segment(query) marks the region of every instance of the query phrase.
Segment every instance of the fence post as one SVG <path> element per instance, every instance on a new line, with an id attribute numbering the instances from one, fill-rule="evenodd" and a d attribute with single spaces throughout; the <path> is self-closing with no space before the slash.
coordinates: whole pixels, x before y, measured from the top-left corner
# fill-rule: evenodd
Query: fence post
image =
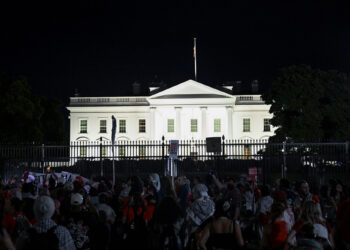
<path id="1" fill-rule="evenodd" d="M 44 165 L 45 159 L 45 146 L 46 145 L 42 144 L 41 149 L 41 164 L 42 172 L 44 175 L 45 171 L 45 167 Z"/>
<path id="2" fill-rule="evenodd" d="M 163 134 L 162 139 L 162 158 L 161 162 L 164 174 L 165 177 L 166 175 L 166 166 L 165 168 L 164 163 L 165 153 L 164 155 L 165 151 L 165 144 L 164 142 L 165 138 Z"/>
<path id="3" fill-rule="evenodd" d="M 100 148 L 99 146 L 100 152 L 100 165 L 101 173 L 101 177 L 103 177 L 103 168 L 102 153 L 102 137 L 100 137 Z"/>
<path id="4" fill-rule="evenodd" d="M 223 134 L 222 139 L 222 154 L 224 160 L 225 158 L 225 137 Z"/>
<path id="5" fill-rule="evenodd" d="M 286 158 L 287 153 L 286 146 L 286 142 L 287 144 L 286 140 L 284 141 L 283 142 L 283 159 L 282 174 L 282 178 L 286 178 L 287 163 Z"/>
<path id="6" fill-rule="evenodd" d="M 345 161 L 346 159 L 345 165 L 346 167 L 349 163 L 349 141 L 346 141 L 345 144 Z"/>

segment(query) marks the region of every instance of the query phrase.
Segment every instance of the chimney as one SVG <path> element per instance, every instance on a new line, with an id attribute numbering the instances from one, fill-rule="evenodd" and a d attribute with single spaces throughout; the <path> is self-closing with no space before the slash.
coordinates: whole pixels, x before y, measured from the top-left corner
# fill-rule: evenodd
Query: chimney
<path id="1" fill-rule="evenodd" d="M 141 89 L 141 84 L 137 82 L 134 82 L 132 85 L 133 95 L 138 96 L 136 95 L 140 95 Z"/>
<path id="2" fill-rule="evenodd" d="M 234 81 L 233 85 L 233 89 L 234 93 L 239 94 L 241 92 L 242 82 L 243 81 L 238 80 L 240 81 Z"/>
<path id="3" fill-rule="evenodd" d="M 253 94 L 257 94 L 259 91 L 259 84 L 258 80 L 253 80 L 251 84 L 252 92 Z"/>
<path id="4" fill-rule="evenodd" d="M 74 93 L 74 97 L 80 97 L 80 93 L 79 93 L 77 88 L 75 88 Z"/>

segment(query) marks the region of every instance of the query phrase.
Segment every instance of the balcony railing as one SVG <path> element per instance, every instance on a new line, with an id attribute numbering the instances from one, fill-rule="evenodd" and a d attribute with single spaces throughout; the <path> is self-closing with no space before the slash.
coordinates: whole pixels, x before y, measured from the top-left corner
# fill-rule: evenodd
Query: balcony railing
<path id="1" fill-rule="evenodd" d="M 70 106 L 80 106 L 84 105 L 89 106 L 100 106 L 121 105 L 147 105 L 149 104 L 146 97 L 71 97 L 70 100 Z"/>
<path id="2" fill-rule="evenodd" d="M 246 95 L 242 96 L 237 96 L 235 104 L 238 105 L 260 104 L 264 104 L 266 103 L 262 100 L 261 96 L 253 95 Z"/>

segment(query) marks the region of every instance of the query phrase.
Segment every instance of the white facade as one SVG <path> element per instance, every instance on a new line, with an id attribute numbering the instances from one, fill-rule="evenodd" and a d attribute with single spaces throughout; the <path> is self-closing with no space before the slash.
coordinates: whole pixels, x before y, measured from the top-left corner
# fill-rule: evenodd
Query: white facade
<path id="1" fill-rule="evenodd" d="M 232 95 L 192 80 L 184 82 L 154 94 L 142 97 L 71 97 L 68 109 L 70 113 L 70 138 L 72 142 L 81 140 L 86 141 L 106 140 L 111 140 L 112 115 L 116 117 L 117 123 L 116 140 L 161 140 L 163 135 L 167 140 L 172 139 L 186 140 L 195 139 L 204 139 L 208 137 L 225 136 L 226 139 L 266 139 L 274 134 L 274 129 L 269 125 L 264 124 L 264 119 L 269 119 L 273 116 L 268 112 L 270 107 L 261 100 L 260 95 Z M 145 121 L 145 131 L 142 127 Z"/>

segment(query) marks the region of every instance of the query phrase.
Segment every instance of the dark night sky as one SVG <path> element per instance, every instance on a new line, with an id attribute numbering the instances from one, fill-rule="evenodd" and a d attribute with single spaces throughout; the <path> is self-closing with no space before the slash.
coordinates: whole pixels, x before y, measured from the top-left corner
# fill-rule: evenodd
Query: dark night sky
<path id="1" fill-rule="evenodd" d="M 317 1 L 277 1 L 273 4 L 269 1 L 208 1 L 202 0 L 124 1 L 109 0 L 29 1 L 5 0 L 0 5 L 0 71 L 8 74 L 27 76 L 35 94 L 51 96 L 56 96 L 66 101 L 74 92 L 76 87 L 83 96 L 105 96 L 124 95 L 134 81 L 151 82 L 156 74 L 160 79 L 171 85 L 193 78 L 193 37 L 197 36 L 198 72 L 198 81 L 213 85 L 232 80 L 250 81 L 257 78 L 267 86 L 276 75 L 279 68 L 295 64 L 308 64 L 316 68 L 327 69 L 334 69 L 350 74 L 350 10 L 336 1 L 330 1 L 326 4 L 322 4 Z"/>

